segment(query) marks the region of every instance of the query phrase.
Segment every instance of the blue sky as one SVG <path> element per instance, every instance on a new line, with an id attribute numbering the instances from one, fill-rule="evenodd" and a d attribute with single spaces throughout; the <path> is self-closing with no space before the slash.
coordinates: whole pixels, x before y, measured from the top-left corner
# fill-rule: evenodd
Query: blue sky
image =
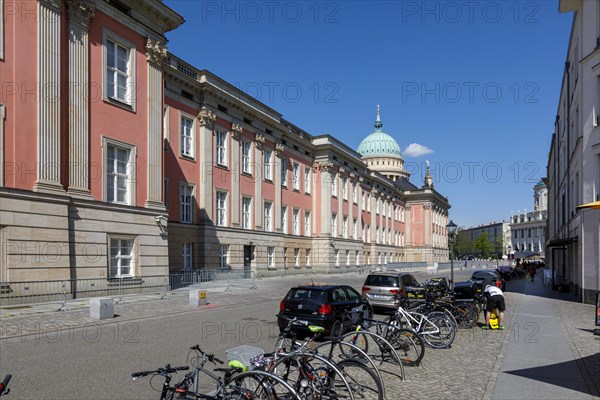
<path id="1" fill-rule="evenodd" d="M 558 1 L 342 1 L 247 1 L 241 2 L 166 0 L 167 4 L 183 16 L 187 23 L 168 35 L 170 51 L 200 69 L 207 69 L 282 113 L 284 117 L 313 135 L 330 134 L 356 149 L 363 138 L 373 131 L 376 107 L 380 103 L 384 131 L 393 136 L 402 148 L 406 168 L 412 172 L 411 181 L 421 186 L 426 160 L 430 161 L 435 188 L 451 202 L 450 216 L 459 226 L 473 226 L 509 218 L 511 211 L 531 209 L 533 204 L 533 186 L 544 176 L 573 14 L 558 14 Z"/>

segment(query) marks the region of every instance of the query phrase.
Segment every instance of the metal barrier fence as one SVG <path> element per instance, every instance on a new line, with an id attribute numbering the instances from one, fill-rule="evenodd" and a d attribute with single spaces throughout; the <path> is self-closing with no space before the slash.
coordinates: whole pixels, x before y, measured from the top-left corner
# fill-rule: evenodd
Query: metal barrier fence
<path id="1" fill-rule="evenodd" d="M 225 287 L 225 291 L 235 287 L 256 288 L 255 275 L 253 271 L 234 271 L 201 270 L 197 271 L 187 271 L 177 274 L 135 277 L 127 278 L 99 278 L 44 281 L 10 282 L 0 282 L 0 307 L 21 306 L 44 303 L 61 303 L 61 308 L 65 308 L 67 301 L 72 300 L 96 297 L 111 297 L 116 298 L 116 303 L 122 303 L 124 295 L 163 293 L 164 298 L 170 291 L 184 288 L 194 285 L 202 287 Z"/>

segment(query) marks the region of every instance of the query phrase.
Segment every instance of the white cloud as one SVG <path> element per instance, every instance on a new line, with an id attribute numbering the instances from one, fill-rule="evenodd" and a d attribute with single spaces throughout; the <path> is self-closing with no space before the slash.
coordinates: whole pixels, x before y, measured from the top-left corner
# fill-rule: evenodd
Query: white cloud
<path id="1" fill-rule="evenodd" d="M 433 153 L 434 151 L 426 146 L 416 143 L 411 143 L 404 151 L 404 155 L 412 157 L 419 157 L 424 155 Z"/>

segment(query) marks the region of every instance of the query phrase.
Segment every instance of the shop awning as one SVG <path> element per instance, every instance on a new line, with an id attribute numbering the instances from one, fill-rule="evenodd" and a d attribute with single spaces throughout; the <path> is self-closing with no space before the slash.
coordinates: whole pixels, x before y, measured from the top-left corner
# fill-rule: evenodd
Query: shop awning
<path id="1" fill-rule="evenodd" d="M 600 209 L 600 201 L 596 201 L 594 202 L 588 203 L 580 205 L 575 208 L 579 209 Z"/>
<path id="2" fill-rule="evenodd" d="M 561 247 L 566 246 L 572 243 L 577 241 L 577 237 L 573 237 L 571 238 L 567 238 L 555 239 L 551 240 L 547 243 L 546 247 Z"/>

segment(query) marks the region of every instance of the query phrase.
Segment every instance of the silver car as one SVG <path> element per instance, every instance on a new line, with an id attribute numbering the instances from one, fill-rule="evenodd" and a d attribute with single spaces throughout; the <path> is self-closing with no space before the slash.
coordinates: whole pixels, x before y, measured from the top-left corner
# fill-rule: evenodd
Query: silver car
<path id="1" fill-rule="evenodd" d="M 373 307 L 380 308 L 395 309 L 399 306 L 399 302 L 395 296 L 400 295 L 408 297 L 419 297 L 419 284 L 412 274 L 404 272 L 379 272 L 371 273 L 366 279 L 362 289 L 362 295 L 369 300 Z"/>

